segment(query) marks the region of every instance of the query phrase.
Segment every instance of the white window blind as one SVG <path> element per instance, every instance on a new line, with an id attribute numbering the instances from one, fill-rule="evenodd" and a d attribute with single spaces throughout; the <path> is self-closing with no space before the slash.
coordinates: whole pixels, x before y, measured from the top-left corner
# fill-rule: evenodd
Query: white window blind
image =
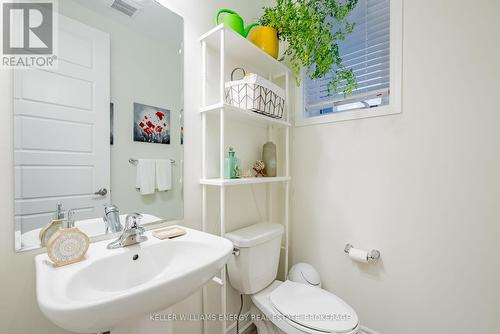
<path id="1" fill-rule="evenodd" d="M 306 73 L 304 81 L 305 118 L 326 114 L 356 109 L 371 108 L 389 103 L 390 71 L 390 0 L 359 0 L 357 5 L 349 17 L 349 21 L 356 23 L 353 33 L 348 35 L 344 41 L 339 41 L 339 49 L 345 68 L 352 68 L 357 81 L 358 87 L 354 90 L 352 95 L 346 97 L 341 93 L 328 93 L 327 84 L 332 78 L 332 73 L 320 79 L 311 80 Z"/>

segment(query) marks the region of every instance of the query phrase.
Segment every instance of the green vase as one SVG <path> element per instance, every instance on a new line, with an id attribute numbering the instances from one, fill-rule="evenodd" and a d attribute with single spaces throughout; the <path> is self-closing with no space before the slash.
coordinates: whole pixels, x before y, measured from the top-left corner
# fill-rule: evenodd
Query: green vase
<path id="1" fill-rule="evenodd" d="M 228 156 L 229 157 L 225 158 L 224 165 L 224 177 L 227 179 L 232 179 L 239 178 L 240 176 L 240 163 L 238 158 L 236 157 L 234 149 L 230 147 L 228 152 Z"/>

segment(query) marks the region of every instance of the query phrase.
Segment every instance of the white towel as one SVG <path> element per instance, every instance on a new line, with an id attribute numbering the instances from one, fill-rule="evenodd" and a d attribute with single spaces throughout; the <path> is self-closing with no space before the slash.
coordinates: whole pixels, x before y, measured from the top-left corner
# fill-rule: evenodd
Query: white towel
<path id="1" fill-rule="evenodd" d="M 164 159 L 156 159 L 156 187 L 158 191 L 169 191 L 172 187 L 172 164 L 170 160 Z"/>
<path id="2" fill-rule="evenodd" d="M 140 189 L 141 195 L 146 195 L 155 193 L 155 159 L 138 159 L 137 169 L 136 184 L 136 188 Z"/>

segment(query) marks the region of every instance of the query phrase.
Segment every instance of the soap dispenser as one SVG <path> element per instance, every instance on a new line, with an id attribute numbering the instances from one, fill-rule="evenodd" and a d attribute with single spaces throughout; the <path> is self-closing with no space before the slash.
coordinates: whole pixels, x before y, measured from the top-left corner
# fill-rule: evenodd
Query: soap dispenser
<path id="1" fill-rule="evenodd" d="M 227 179 L 232 179 L 239 178 L 240 176 L 240 163 L 238 158 L 236 157 L 234 149 L 230 147 L 228 152 L 228 156 L 229 157 L 225 158 L 224 165 L 224 177 Z"/>
<path id="2" fill-rule="evenodd" d="M 42 247 L 46 246 L 48 241 L 54 233 L 61 229 L 65 227 L 65 221 L 64 219 L 65 215 L 63 209 L 62 203 L 57 203 L 56 210 L 54 214 L 54 219 L 49 222 L 48 224 L 41 228 L 38 236 Z"/>

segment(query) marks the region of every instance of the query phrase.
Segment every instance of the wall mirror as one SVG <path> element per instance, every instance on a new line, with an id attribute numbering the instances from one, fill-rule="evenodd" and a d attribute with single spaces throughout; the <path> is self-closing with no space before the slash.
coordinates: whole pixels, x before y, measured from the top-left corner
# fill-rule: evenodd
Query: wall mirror
<path id="1" fill-rule="evenodd" d="M 183 157 L 183 18 L 152 0 L 128 2 L 124 0 L 66 0 L 58 2 L 57 15 L 58 21 L 56 34 L 58 65 L 53 69 L 14 70 L 14 87 L 15 235 L 16 251 L 27 250 L 41 247 L 40 232 L 53 220 L 64 217 L 68 209 L 74 210 L 75 225 L 92 238 L 105 234 L 104 210 L 107 205 L 115 205 L 119 210 L 121 220 L 127 214 L 135 212 L 143 214 L 143 224 L 167 220 L 174 220 L 183 218 L 183 192 L 182 181 Z"/>

